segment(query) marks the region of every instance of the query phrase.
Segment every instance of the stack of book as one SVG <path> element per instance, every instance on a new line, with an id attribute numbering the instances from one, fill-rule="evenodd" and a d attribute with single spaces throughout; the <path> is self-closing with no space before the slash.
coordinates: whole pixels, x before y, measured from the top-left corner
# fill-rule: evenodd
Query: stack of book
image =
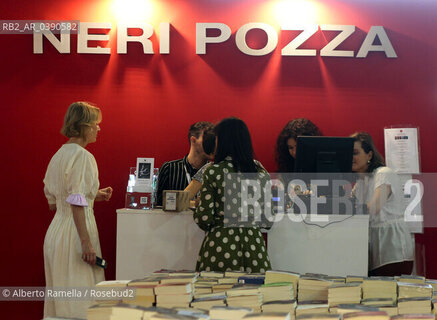
<path id="1" fill-rule="evenodd" d="M 298 283 L 300 275 L 301 274 L 291 272 L 270 270 L 266 272 L 265 277 L 265 284 L 278 283 L 283 283 L 285 282 L 292 283 L 293 287 L 293 295 L 292 299 L 296 299 L 297 297 L 298 287 Z"/>
<path id="2" fill-rule="evenodd" d="M 388 316 L 385 312 L 381 311 L 364 311 L 366 312 L 362 312 L 348 313 L 343 315 L 343 320 L 390 320 L 390 316 Z"/>
<path id="3" fill-rule="evenodd" d="M 226 292 L 227 297 L 226 299 L 228 306 L 235 307 L 243 307 L 252 308 L 256 312 L 260 312 L 262 303 L 262 296 L 259 290 L 259 285 L 240 285 L 233 286 L 235 287 L 230 290 Z"/>
<path id="4" fill-rule="evenodd" d="M 432 314 L 408 314 L 406 315 L 400 315 L 392 317 L 391 319 L 398 320 L 402 319 L 407 320 L 427 320 L 425 319 L 434 320 L 435 318 L 436 317 Z"/>
<path id="5" fill-rule="evenodd" d="M 295 314 L 295 310 L 297 306 L 296 300 L 277 300 L 279 301 L 274 301 L 266 302 L 262 304 L 261 308 L 263 312 L 289 312 L 293 317 Z"/>
<path id="6" fill-rule="evenodd" d="M 130 282 L 130 280 L 112 280 L 110 281 L 104 281 L 97 283 L 95 287 L 96 291 L 102 290 L 102 291 L 106 292 L 110 289 L 120 290 L 124 290 L 127 286 L 128 282 Z M 98 304 L 108 304 L 121 303 L 123 299 L 123 294 L 119 294 L 120 298 L 104 297 L 103 298 L 103 294 L 101 298 L 94 300 Z"/>
<path id="7" fill-rule="evenodd" d="M 112 313 L 112 307 L 118 304 L 94 304 L 87 309 L 87 320 L 96 320 L 109 319 Z"/>
<path id="8" fill-rule="evenodd" d="M 304 314 L 297 317 L 296 316 L 296 320 L 303 320 L 307 319 L 316 320 L 330 320 L 341 319 L 341 315 L 337 314 Z"/>
<path id="9" fill-rule="evenodd" d="M 139 306 L 136 306 L 128 304 L 119 304 L 117 305 L 112 307 L 112 310 L 111 315 L 109 319 L 114 320 L 123 320 L 127 319 L 132 320 L 143 320 L 144 313 L 147 308 Z"/>
<path id="10" fill-rule="evenodd" d="M 411 283 L 424 284 L 426 280 L 426 278 L 422 276 L 412 275 L 401 275 L 403 276 L 395 277 L 395 278 L 397 282 Z"/>
<path id="11" fill-rule="evenodd" d="M 360 276 L 359 276 L 350 275 L 346 276 L 345 282 L 347 283 L 352 282 L 357 282 L 362 283 L 364 279 L 364 277 Z"/>
<path id="12" fill-rule="evenodd" d="M 191 301 L 193 297 L 192 292 L 192 283 L 172 284 L 161 284 L 155 287 L 154 291 L 156 296 L 156 306 L 159 307 L 169 308 L 180 307 L 189 307 Z"/>
<path id="13" fill-rule="evenodd" d="M 286 282 L 281 283 L 273 283 L 261 285 L 259 288 L 259 290 L 262 295 L 264 303 L 272 301 L 283 300 L 293 300 L 295 295 L 294 294 L 293 284 Z"/>
<path id="14" fill-rule="evenodd" d="M 416 283 L 398 282 L 398 299 L 409 298 L 422 297 L 431 299 L 433 294 L 433 288 L 430 284 L 420 283 Z"/>
<path id="15" fill-rule="evenodd" d="M 328 291 L 328 303 L 331 308 L 340 304 L 358 304 L 361 302 L 362 294 L 361 288 L 361 284 L 356 282 L 351 282 L 347 283 L 334 283 L 329 286 Z"/>
<path id="16" fill-rule="evenodd" d="M 363 299 L 387 298 L 391 299 L 393 303 L 396 303 L 397 297 L 397 282 L 391 277 L 372 277 L 364 279 L 362 286 L 363 295 Z"/>
<path id="17" fill-rule="evenodd" d="M 195 283 L 194 284 L 194 295 L 201 294 L 207 294 L 212 293 L 212 289 L 214 285 L 218 284 L 218 280 L 219 279 L 198 277 Z"/>
<path id="18" fill-rule="evenodd" d="M 303 301 L 311 301 L 315 300 L 320 301 L 328 301 L 328 290 L 329 286 L 333 284 L 333 281 L 320 277 L 306 276 L 301 276 L 299 280 L 298 302 Z"/>
<path id="19" fill-rule="evenodd" d="M 291 320 L 291 317 L 289 313 L 271 312 L 268 312 L 264 313 L 254 313 L 246 315 L 243 319 L 247 319 L 266 320 Z"/>
<path id="20" fill-rule="evenodd" d="M 415 297 L 417 298 L 402 298 L 398 299 L 398 313 L 399 315 L 408 314 L 414 314 L 423 313 L 427 314 L 431 313 L 431 309 L 432 305 L 431 300 L 430 298 L 419 298 Z"/>
<path id="21" fill-rule="evenodd" d="M 211 319 L 230 320 L 237 320 L 241 319 L 248 314 L 253 313 L 253 308 L 235 307 L 215 306 L 210 309 L 209 314 Z"/>
<path id="22" fill-rule="evenodd" d="M 433 292 L 432 299 L 437 299 L 437 280 L 429 279 L 428 279 L 424 282 L 427 284 L 431 285 L 433 288 Z"/>
<path id="23" fill-rule="evenodd" d="M 326 301 L 307 301 L 305 302 L 299 302 L 295 310 L 295 313 L 296 317 L 297 317 L 304 314 L 325 314 L 329 313 L 329 307 Z"/>
<path id="24" fill-rule="evenodd" d="M 214 293 L 225 292 L 230 289 L 236 284 L 238 283 L 238 278 L 226 277 L 222 277 L 224 278 L 218 278 L 217 280 L 217 284 L 214 284 L 212 287 L 212 292 Z"/>
<path id="25" fill-rule="evenodd" d="M 205 278 L 212 278 L 216 279 L 225 277 L 223 272 L 209 271 L 201 271 L 200 273 L 200 277 Z"/>
<path id="26" fill-rule="evenodd" d="M 360 304 L 341 304 L 336 307 L 332 308 L 330 308 L 330 312 L 333 313 L 341 314 L 341 315 L 349 313 L 362 312 L 367 312 L 380 311 L 378 308 L 374 307 L 364 306 Z"/>
<path id="27" fill-rule="evenodd" d="M 212 307 L 217 306 L 226 306 L 225 300 L 226 298 L 226 294 L 224 293 L 213 293 L 211 294 L 197 295 L 193 301 L 191 303 L 191 307 L 203 310 L 210 310 Z"/>
<path id="28" fill-rule="evenodd" d="M 133 280 L 127 283 L 127 287 L 136 289 L 135 295 L 134 299 L 123 299 L 123 303 L 141 306 L 146 307 L 152 307 L 155 302 L 155 298 L 154 289 L 159 283 L 160 279 L 151 279 L 146 278 L 142 279 Z"/>

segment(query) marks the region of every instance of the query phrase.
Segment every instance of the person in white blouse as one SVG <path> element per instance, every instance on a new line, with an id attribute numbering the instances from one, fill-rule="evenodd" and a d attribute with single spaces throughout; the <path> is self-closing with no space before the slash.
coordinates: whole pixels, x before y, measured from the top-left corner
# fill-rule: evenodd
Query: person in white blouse
<path id="1" fill-rule="evenodd" d="M 104 280 L 104 271 L 96 265 L 96 256 L 101 256 L 101 252 L 97 228 L 93 210 L 93 201 L 108 201 L 112 195 L 112 188 L 108 187 L 99 190 L 98 170 L 96 162 L 92 154 L 85 149 L 88 144 L 96 141 L 97 135 L 100 130 L 101 114 L 100 109 L 84 102 L 76 102 L 70 105 L 65 116 L 61 133 L 69 139 L 56 153 L 52 158 L 48 166 L 44 180 L 44 192 L 48 201 L 50 209 L 56 212 L 46 234 L 44 242 L 44 259 L 46 284 L 47 288 L 56 287 L 61 288 L 94 287 L 96 283 Z M 78 300 L 73 299 L 50 300 L 46 299 L 44 306 L 44 317 L 85 318 L 87 309 L 92 301 Z"/>
<path id="2" fill-rule="evenodd" d="M 398 276 L 404 274 L 411 274 L 413 268 L 414 254 L 414 241 L 408 229 L 404 216 L 403 196 L 400 180 L 394 171 L 384 165 L 384 160 L 375 147 L 371 136 L 363 131 L 350 135 L 355 139 L 353 157 L 352 171 L 358 173 L 358 179 L 352 193 L 360 203 L 366 204 L 370 216 L 369 235 L 369 276 Z"/>

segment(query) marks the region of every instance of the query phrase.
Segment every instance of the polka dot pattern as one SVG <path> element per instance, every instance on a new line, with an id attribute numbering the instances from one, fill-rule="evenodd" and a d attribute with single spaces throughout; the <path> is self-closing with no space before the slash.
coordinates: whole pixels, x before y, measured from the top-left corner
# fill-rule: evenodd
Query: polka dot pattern
<path id="1" fill-rule="evenodd" d="M 211 165 L 204 173 L 199 206 L 194 215 L 194 220 L 202 230 L 206 231 L 206 236 L 201 247 L 196 266 L 197 271 L 228 271 L 233 270 L 249 272 L 259 272 L 271 269 L 263 237 L 258 227 L 232 227 L 226 224 L 240 217 L 241 191 L 232 179 L 236 178 L 231 174 L 236 171 L 230 160 L 225 160 L 217 164 Z"/>

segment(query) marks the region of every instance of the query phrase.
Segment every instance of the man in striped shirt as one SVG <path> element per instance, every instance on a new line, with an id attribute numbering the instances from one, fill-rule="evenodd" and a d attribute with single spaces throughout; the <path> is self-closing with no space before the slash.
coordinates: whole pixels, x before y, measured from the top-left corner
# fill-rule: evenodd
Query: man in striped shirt
<path id="1" fill-rule="evenodd" d="M 209 156 L 204 151 L 202 145 L 202 139 L 204 131 L 213 127 L 213 123 L 201 121 L 203 122 L 197 122 L 190 126 L 188 134 L 188 137 L 190 145 L 190 151 L 184 158 L 166 162 L 160 168 L 158 177 L 157 196 L 157 205 L 161 206 L 163 199 L 163 190 L 184 190 L 191 181 L 192 178 L 201 167 L 209 160 Z"/>

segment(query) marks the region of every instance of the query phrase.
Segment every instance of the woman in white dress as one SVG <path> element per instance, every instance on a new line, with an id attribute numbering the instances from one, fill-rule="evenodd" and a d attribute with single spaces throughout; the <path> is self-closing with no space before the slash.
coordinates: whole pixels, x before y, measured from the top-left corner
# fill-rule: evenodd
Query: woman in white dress
<path id="1" fill-rule="evenodd" d="M 352 171 L 358 173 L 359 178 L 352 192 L 359 202 L 366 204 L 370 216 L 369 235 L 369 276 L 399 276 L 403 274 L 411 274 L 414 260 L 414 241 L 404 219 L 403 195 L 400 180 L 396 173 L 391 169 L 384 166 L 384 160 L 375 147 L 371 136 L 363 131 L 350 136 L 355 138 Z"/>
<path id="2" fill-rule="evenodd" d="M 46 284 L 47 288 L 56 287 L 68 288 L 87 287 L 93 287 L 97 283 L 104 280 L 104 270 L 95 265 L 97 256 L 101 256 L 101 252 L 97 228 L 93 210 L 94 201 L 108 201 L 112 195 L 112 187 L 107 187 L 99 190 L 98 169 L 93 155 L 84 148 L 89 144 L 96 141 L 97 134 L 100 129 L 101 115 L 100 109 L 84 102 L 75 102 L 68 107 L 61 133 L 70 139 L 55 153 L 48 166 L 44 181 L 44 191 L 48 201 L 50 209 L 57 211 L 47 231 L 44 242 L 44 259 Z M 44 307 L 44 317 L 86 318 L 86 313 L 91 301 L 70 299 L 46 300 Z"/>

